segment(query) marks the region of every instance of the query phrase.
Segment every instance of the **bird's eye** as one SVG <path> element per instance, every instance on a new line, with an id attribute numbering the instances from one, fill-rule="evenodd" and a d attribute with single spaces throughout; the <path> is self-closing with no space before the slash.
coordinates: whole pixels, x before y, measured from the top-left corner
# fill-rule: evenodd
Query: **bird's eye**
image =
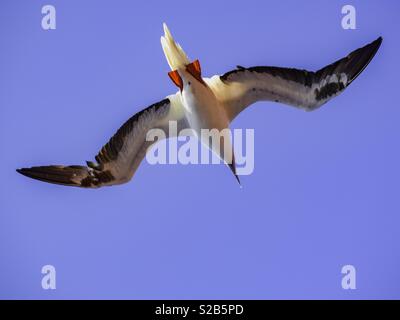
<path id="1" fill-rule="evenodd" d="M 191 82 L 189 80 L 188 83 L 189 87 L 191 84 Z"/>

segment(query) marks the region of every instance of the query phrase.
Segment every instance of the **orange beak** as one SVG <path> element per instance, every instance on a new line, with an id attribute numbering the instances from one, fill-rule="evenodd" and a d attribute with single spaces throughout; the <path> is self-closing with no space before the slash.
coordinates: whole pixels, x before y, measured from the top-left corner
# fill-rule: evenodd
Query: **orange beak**
<path id="1" fill-rule="evenodd" d="M 206 85 L 206 84 L 202 78 L 201 75 L 201 68 L 199 60 L 196 60 L 186 66 L 186 70 L 196 79 L 201 83 L 204 85 Z"/>
<path id="2" fill-rule="evenodd" d="M 183 83 L 182 79 L 179 74 L 177 70 L 175 70 L 168 73 L 168 74 L 173 83 L 179 88 L 182 93 L 183 87 Z"/>

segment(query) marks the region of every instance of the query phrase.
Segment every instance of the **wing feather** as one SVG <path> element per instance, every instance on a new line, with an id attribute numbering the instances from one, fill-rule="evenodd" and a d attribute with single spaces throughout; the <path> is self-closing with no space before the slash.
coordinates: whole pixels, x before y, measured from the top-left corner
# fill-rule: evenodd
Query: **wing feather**
<path id="1" fill-rule="evenodd" d="M 309 111 L 315 110 L 342 92 L 350 85 L 365 68 L 373 58 L 382 43 L 381 37 L 371 43 L 354 51 L 347 56 L 323 68 L 316 72 L 291 68 L 269 67 L 260 66 L 248 68 L 240 66 L 235 70 L 230 71 L 221 76 L 215 76 L 205 80 L 223 104 L 231 121 L 246 107 L 258 101 L 274 101 L 297 107 Z"/>
<path id="2" fill-rule="evenodd" d="M 146 136 L 149 130 L 158 128 L 163 130 L 169 138 L 168 121 L 177 121 L 178 127 L 178 132 L 187 126 L 180 98 L 177 94 L 168 97 L 156 103 L 137 113 L 124 123 L 105 145 L 101 149 L 95 158 L 96 162 L 88 161 L 86 166 L 64 166 L 56 165 L 17 169 L 17 172 L 31 178 L 51 183 L 88 188 L 96 188 L 109 185 L 121 184 L 130 180 L 145 156 L 147 149 L 157 141 L 146 141 Z"/>

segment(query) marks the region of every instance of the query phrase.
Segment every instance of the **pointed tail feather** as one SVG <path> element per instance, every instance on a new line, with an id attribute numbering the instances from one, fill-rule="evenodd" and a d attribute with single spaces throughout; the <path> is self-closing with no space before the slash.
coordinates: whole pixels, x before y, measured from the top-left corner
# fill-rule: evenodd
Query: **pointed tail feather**
<path id="1" fill-rule="evenodd" d="M 186 54 L 178 43 L 176 43 L 171 34 L 166 24 L 163 24 L 164 30 L 164 36 L 161 37 L 161 42 L 163 50 L 171 70 L 175 70 L 181 68 L 190 63 L 189 59 Z"/>

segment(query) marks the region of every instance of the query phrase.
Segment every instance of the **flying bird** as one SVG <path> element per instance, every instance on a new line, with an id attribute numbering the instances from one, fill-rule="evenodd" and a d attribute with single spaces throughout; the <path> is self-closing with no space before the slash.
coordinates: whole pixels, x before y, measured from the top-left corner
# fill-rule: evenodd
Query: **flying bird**
<path id="1" fill-rule="evenodd" d="M 199 60 L 190 61 L 180 45 L 176 43 L 167 26 L 164 23 L 164 34 L 161 38 L 162 47 L 171 70 L 168 74 L 173 83 L 179 88 L 177 92 L 135 114 L 123 124 L 111 139 L 101 149 L 95 158 L 96 162 L 88 161 L 86 166 L 78 165 L 55 165 L 16 169 L 19 173 L 28 177 L 50 183 L 87 188 L 95 188 L 126 183 L 131 179 L 144 157 L 149 147 L 155 142 L 146 140 L 146 134 L 151 129 L 162 129 L 167 135 L 169 121 L 177 121 L 178 132 L 188 127 L 199 140 L 229 166 L 238 181 L 231 141 L 226 141 L 230 150 L 222 150 L 216 147 L 207 139 L 202 139 L 201 129 L 225 129 L 240 112 L 257 101 L 269 101 L 281 103 L 309 111 L 315 110 L 344 91 L 368 65 L 378 50 L 382 42 L 381 37 L 367 45 L 352 52 L 347 56 L 315 72 L 290 68 L 263 66 L 248 67 L 237 66 L 237 68 L 222 75 L 216 75 L 210 78 L 203 78 Z"/>

